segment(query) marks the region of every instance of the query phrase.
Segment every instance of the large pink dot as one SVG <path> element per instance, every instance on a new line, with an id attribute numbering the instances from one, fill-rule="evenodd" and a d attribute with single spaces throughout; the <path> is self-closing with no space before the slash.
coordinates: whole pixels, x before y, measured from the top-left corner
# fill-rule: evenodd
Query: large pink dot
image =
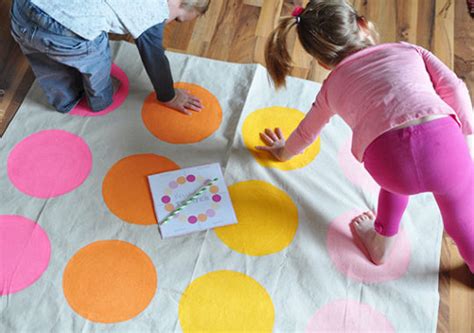
<path id="1" fill-rule="evenodd" d="M 355 185 L 371 193 L 379 193 L 380 187 L 360 162 L 355 158 L 351 152 L 351 138 L 342 145 L 340 150 L 338 154 L 338 160 L 341 168 L 345 176 Z"/>
<path id="2" fill-rule="evenodd" d="M 81 137 L 62 130 L 46 130 L 31 135 L 16 145 L 9 155 L 7 165 L 8 175 L 14 186 L 27 195 L 40 198 L 50 198 L 70 192 L 82 184 L 88 176 L 92 167 L 92 155 L 88 146 Z"/>
<path id="3" fill-rule="evenodd" d="M 74 109 L 69 112 L 69 114 L 77 116 L 102 116 L 110 113 L 122 105 L 128 95 L 129 91 L 129 81 L 127 76 L 124 71 L 114 64 L 112 64 L 111 75 L 120 81 L 120 85 L 118 89 L 115 93 L 113 97 L 113 101 L 111 105 L 105 109 L 99 112 L 93 112 L 89 107 L 85 98 L 83 98 L 80 102 Z"/>
<path id="4" fill-rule="evenodd" d="M 375 265 L 366 257 L 359 246 L 355 244 L 349 225 L 352 219 L 362 212 L 352 211 L 344 214 L 335 219 L 330 225 L 327 236 L 327 246 L 330 257 L 338 270 L 347 276 L 358 281 L 373 283 L 381 282 L 398 279 L 407 271 L 410 259 L 410 245 L 406 233 L 402 230 L 400 230 L 393 250 L 391 254 L 383 265 Z"/>
<path id="5" fill-rule="evenodd" d="M 49 262 L 51 249 L 49 240 L 46 234 L 40 226 L 33 221 L 23 217 L 14 215 L 0 215 L 0 295 L 5 295 L 17 292 L 29 286 L 38 280 L 47 267 Z"/>
<path id="6" fill-rule="evenodd" d="M 319 309 L 310 321 L 306 330 L 307 333 L 312 332 L 395 332 L 391 323 L 380 313 L 368 305 L 350 300 L 339 300 L 328 304 Z"/>

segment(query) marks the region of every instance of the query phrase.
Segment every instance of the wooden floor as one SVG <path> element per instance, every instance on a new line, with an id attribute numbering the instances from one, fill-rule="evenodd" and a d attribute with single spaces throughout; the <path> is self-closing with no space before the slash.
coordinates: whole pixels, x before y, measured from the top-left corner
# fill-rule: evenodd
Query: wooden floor
<path id="1" fill-rule="evenodd" d="M 472 96 L 474 89 L 474 19 L 469 16 L 465 0 L 351 0 L 360 13 L 376 24 L 383 42 L 406 41 L 418 44 L 432 51 L 458 74 L 467 84 Z M 170 24 L 166 29 L 165 44 L 170 50 L 226 61 L 242 63 L 263 63 L 263 50 L 267 37 L 280 16 L 289 15 L 293 6 L 291 0 L 213 0 L 207 14 L 194 22 Z M 474 278 L 467 271 L 452 240 L 445 236 L 443 240 L 439 289 L 441 297 L 438 325 L 438 332 L 474 332 Z M 5 129 L 23 100 L 34 78 L 24 58 L 9 35 L 8 16 L 11 0 L 0 0 L 0 90 L 4 89 L 4 96 L 0 98 L 0 135 L 4 134 Z M 304 53 L 296 38 L 292 38 L 290 44 L 295 64 L 292 75 L 320 82 L 326 77 L 327 71 L 318 66 L 314 60 Z"/>

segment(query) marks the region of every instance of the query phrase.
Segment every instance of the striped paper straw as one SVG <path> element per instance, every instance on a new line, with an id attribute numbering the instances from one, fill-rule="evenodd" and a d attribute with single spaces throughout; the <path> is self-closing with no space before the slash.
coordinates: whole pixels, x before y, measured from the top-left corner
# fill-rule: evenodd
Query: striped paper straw
<path id="1" fill-rule="evenodd" d="M 215 178 L 211 180 L 206 184 L 206 185 L 201 188 L 195 193 L 185 201 L 183 202 L 164 219 L 159 225 L 163 225 L 169 221 L 177 215 L 193 202 L 195 199 L 199 197 L 211 187 L 218 179 L 219 178 Z"/>

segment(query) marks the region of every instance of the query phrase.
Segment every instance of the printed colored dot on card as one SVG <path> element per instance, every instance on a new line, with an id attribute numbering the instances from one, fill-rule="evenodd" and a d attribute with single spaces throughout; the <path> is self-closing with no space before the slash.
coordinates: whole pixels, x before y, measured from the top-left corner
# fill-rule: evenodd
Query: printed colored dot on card
<path id="1" fill-rule="evenodd" d="M 296 128 L 305 115 L 299 110 L 283 107 L 276 106 L 257 110 L 246 117 L 242 128 L 242 132 L 244 143 L 259 164 L 265 167 L 272 168 L 276 168 L 282 170 L 291 170 L 301 168 L 311 163 L 320 152 L 320 137 L 302 153 L 285 162 L 281 162 L 277 161 L 266 152 L 256 150 L 254 146 L 260 146 L 265 145 L 259 135 L 267 128 L 273 129 L 280 128 L 286 139 Z"/>
<path id="2" fill-rule="evenodd" d="M 259 256 L 271 254 L 281 251 L 288 246 L 294 239 L 298 225 L 298 211 L 296 206 L 290 196 L 280 189 L 266 182 L 257 180 L 252 180 L 237 183 L 229 187 L 230 196 L 237 216 L 238 223 L 233 225 L 214 229 L 218 237 L 229 247 L 235 251 L 248 255 Z"/>
<path id="3" fill-rule="evenodd" d="M 169 183 L 169 187 L 172 189 L 176 189 L 178 187 L 178 183 L 174 181 L 172 181 Z"/>
<path id="4" fill-rule="evenodd" d="M 209 190 L 211 193 L 218 193 L 219 189 L 218 186 L 214 186 L 216 185 L 212 186 L 211 186 Z"/>
<path id="5" fill-rule="evenodd" d="M 212 200 L 215 202 L 220 202 L 221 200 L 221 196 L 217 194 L 212 196 Z"/>
<path id="6" fill-rule="evenodd" d="M 157 101 L 155 93 L 151 93 L 146 99 L 142 108 L 142 115 L 143 121 L 147 129 L 157 138 L 168 143 L 179 144 L 197 143 L 212 135 L 219 127 L 222 121 L 222 111 L 217 98 L 208 91 L 202 87 L 194 84 L 186 83 L 176 83 L 175 88 L 187 90 L 190 94 L 199 98 L 203 106 L 202 112 L 195 112 L 191 111 L 191 115 L 187 115 L 167 107 Z"/>
<path id="7" fill-rule="evenodd" d="M 186 183 L 186 178 L 182 176 L 180 177 L 178 177 L 176 181 L 177 183 L 181 185 L 185 183 Z"/>
<path id="8" fill-rule="evenodd" d="M 143 311 L 148 306 L 155 294 L 157 287 L 157 276 L 155 268 L 149 257 L 139 248 L 129 243 L 116 240 L 108 240 L 106 241 L 98 241 L 81 248 L 69 261 L 64 271 L 63 278 L 63 290 L 67 301 L 74 311 L 85 318 L 94 322 L 107 323 L 115 323 L 125 321 L 133 318 Z"/>
<path id="9" fill-rule="evenodd" d="M 356 244 L 352 235 L 350 228 L 350 223 L 354 217 L 358 216 L 361 212 L 355 211 L 351 211 L 345 213 L 338 217 L 330 224 L 327 236 L 327 248 L 331 259 L 338 270 L 353 280 L 370 283 L 378 283 L 397 279 L 404 275 L 408 269 L 410 258 L 410 245 L 406 234 L 402 229 L 397 236 L 397 250 L 392 252 L 390 256 L 383 265 L 375 265 L 367 258 L 362 250 L 362 246 Z"/>
<path id="10" fill-rule="evenodd" d="M 338 300 L 323 306 L 311 319 L 306 329 L 306 333 L 317 332 L 395 332 L 391 323 L 386 319 L 384 315 L 380 313 L 368 305 L 350 300 Z"/>
<path id="11" fill-rule="evenodd" d="M 242 273 L 222 270 L 208 273 L 194 280 L 185 290 L 179 302 L 179 310 L 178 314 L 181 327 L 184 333 L 191 332 L 272 332 L 275 319 L 275 312 L 272 300 L 265 288 L 252 278 Z"/>
<path id="12" fill-rule="evenodd" d="M 119 80 L 120 81 L 120 85 L 117 90 L 113 96 L 112 104 L 105 109 L 101 111 L 97 112 L 93 112 L 90 108 L 87 102 L 86 98 L 83 98 L 75 108 L 69 112 L 70 115 L 79 116 L 89 117 L 102 116 L 110 113 L 115 110 L 123 104 L 129 93 L 129 81 L 127 76 L 123 70 L 118 66 L 112 63 L 111 72 L 111 76 Z"/>
<path id="13" fill-rule="evenodd" d="M 163 196 L 161 199 L 162 202 L 166 204 L 170 203 L 171 199 L 170 197 L 166 195 L 167 196 Z"/>
<path id="14" fill-rule="evenodd" d="M 197 179 L 196 178 L 194 175 L 188 175 L 186 178 L 187 181 L 189 182 L 193 182 Z"/>
<path id="15" fill-rule="evenodd" d="M 206 212 L 207 216 L 212 217 L 214 217 L 216 213 L 213 209 L 208 209 Z"/>
<path id="16" fill-rule="evenodd" d="M 147 176 L 163 172 L 180 169 L 178 165 L 166 157 L 152 154 L 140 154 L 126 157 L 115 163 L 110 169 L 103 180 L 102 189 L 102 195 L 107 206 L 112 213 L 126 222 L 135 224 L 148 225 L 157 223 L 153 205 L 153 201 L 150 193 Z"/>
<path id="17" fill-rule="evenodd" d="M 169 212 L 172 212 L 174 209 L 174 205 L 172 204 L 166 204 L 165 206 L 165 210 Z"/>
<path id="18" fill-rule="evenodd" d="M 12 294 L 20 291 L 31 285 L 39 279 L 48 266 L 51 250 L 50 242 L 46 233 L 38 224 L 31 220 L 21 216 L 13 215 L 0 215 L 0 257 L 1 261 L 0 270 L 0 296 Z"/>
<path id="19" fill-rule="evenodd" d="M 31 135 L 24 139 L 13 148 L 8 157 L 7 164 L 8 177 L 16 188 L 26 194 L 35 197 L 45 199 L 59 196 L 72 191 L 81 185 L 88 177 L 92 168 L 92 154 L 88 146 L 82 138 L 66 131 L 60 130 L 44 130 Z"/>
<path id="20" fill-rule="evenodd" d="M 196 216 L 191 216 L 188 218 L 188 222 L 192 224 L 195 224 L 198 220 Z"/>
<path id="21" fill-rule="evenodd" d="M 207 219 L 207 215 L 203 214 L 199 214 L 198 216 L 198 220 L 201 222 L 205 222 Z"/>

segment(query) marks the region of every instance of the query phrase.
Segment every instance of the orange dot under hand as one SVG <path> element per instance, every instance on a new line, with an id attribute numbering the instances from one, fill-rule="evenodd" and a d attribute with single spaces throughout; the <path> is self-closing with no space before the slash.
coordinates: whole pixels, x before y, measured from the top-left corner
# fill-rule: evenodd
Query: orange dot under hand
<path id="1" fill-rule="evenodd" d="M 186 115 L 178 111 L 165 106 L 157 101 L 154 91 L 147 97 L 142 108 L 142 118 L 146 127 L 154 136 L 163 141 L 175 144 L 183 144 L 196 143 L 205 139 L 214 133 L 219 127 L 222 121 L 222 110 L 216 97 L 207 90 L 198 85 L 187 83 L 176 83 L 175 88 L 183 89 L 187 91 L 192 95 L 200 99 L 203 106 L 202 110 L 198 112 L 191 111 L 191 115 Z"/>

